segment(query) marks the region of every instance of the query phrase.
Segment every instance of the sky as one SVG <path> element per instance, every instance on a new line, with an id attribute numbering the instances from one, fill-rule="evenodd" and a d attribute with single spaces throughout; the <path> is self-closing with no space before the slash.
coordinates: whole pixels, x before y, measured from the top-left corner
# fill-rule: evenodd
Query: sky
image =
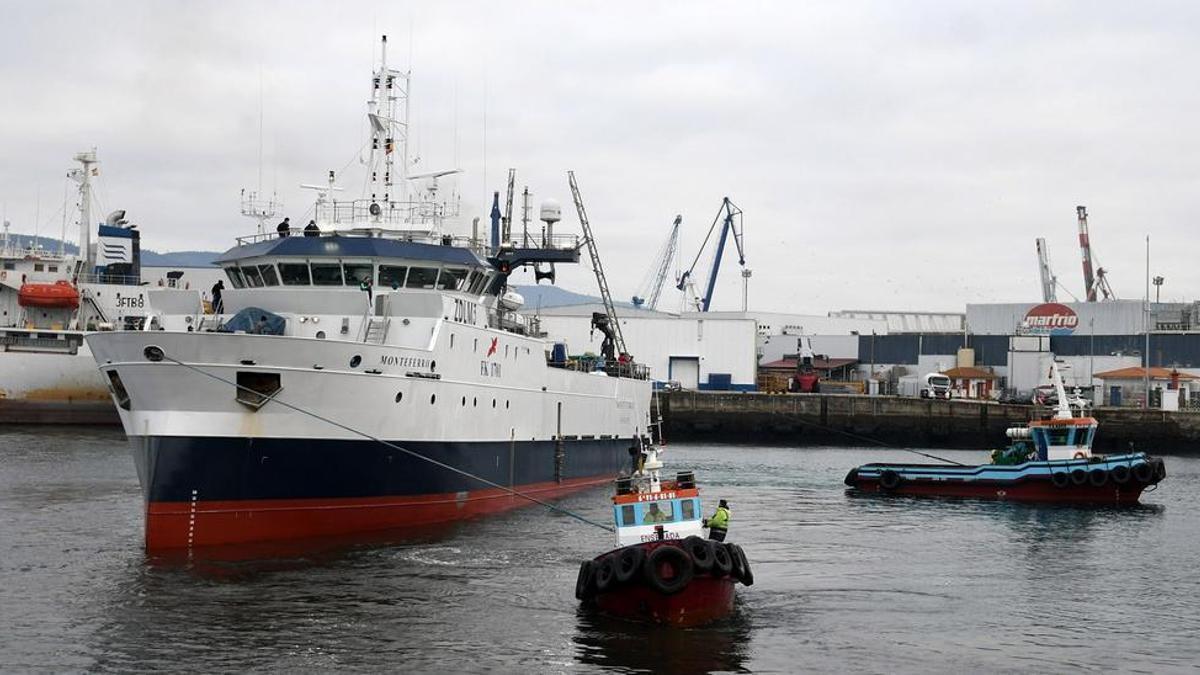
<path id="1" fill-rule="evenodd" d="M 411 172 L 461 168 L 465 173 L 441 187 L 461 193 L 463 218 L 447 228 L 466 235 L 474 215 L 486 222 L 493 191 L 504 191 L 508 167 L 517 168 L 517 187 L 564 204 L 564 231 L 578 231 L 565 171 L 576 173 L 613 294 L 623 300 L 638 291 L 677 214 L 683 215 L 681 260 L 688 268 L 726 195 L 743 211 L 750 309 L 821 314 L 831 310 L 962 311 L 966 303 L 1040 301 L 1035 238 L 1046 237 L 1054 271 L 1071 294 L 1084 294 L 1074 207 L 1088 206 L 1094 254 L 1120 298 L 1143 296 L 1149 236 L 1152 274 L 1164 276 L 1163 301 L 1200 297 L 1195 200 L 1200 193 L 1200 4 L 1181 2 L 569 2 L 0 2 L 0 206 L 16 232 L 60 234 L 65 176 L 75 153 L 95 146 L 102 164 L 97 194 L 102 210 L 125 209 L 151 250 L 224 250 L 257 225 L 239 213 L 241 188 L 276 192 L 292 220 L 306 222 L 315 195 L 298 185 L 321 182 L 332 168 L 353 197 L 363 184 L 358 152 L 367 137 L 365 106 L 381 34 L 389 34 L 390 64 L 413 71 Z M 742 282 L 732 250 L 727 250 L 712 309 L 740 309 Z M 559 285 L 590 292 L 596 285 L 587 264 L 559 269 Z M 670 280 L 659 308 L 677 310 L 681 301 Z"/>

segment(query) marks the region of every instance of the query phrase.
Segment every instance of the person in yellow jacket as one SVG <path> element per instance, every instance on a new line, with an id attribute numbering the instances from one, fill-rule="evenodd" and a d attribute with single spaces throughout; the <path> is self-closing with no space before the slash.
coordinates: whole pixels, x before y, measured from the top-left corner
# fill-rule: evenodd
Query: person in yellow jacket
<path id="1" fill-rule="evenodd" d="M 703 520 L 703 525 L 709 529 L 709 539 L 721 542 L 725 540 L 727 533 L 730 516 L 730 511 L 726 500 L 721 499 L 715 513 L 712 517 Z"/>

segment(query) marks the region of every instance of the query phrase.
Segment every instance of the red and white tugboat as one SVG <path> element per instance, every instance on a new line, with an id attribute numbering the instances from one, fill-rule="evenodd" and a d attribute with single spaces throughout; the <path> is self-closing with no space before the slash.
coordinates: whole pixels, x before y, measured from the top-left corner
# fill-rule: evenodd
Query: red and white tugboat
<path id="1" fill-rule="evenodd" d="M 639 467 L 631 476 L 618 479 L 613 500 L 616 531 L 620 547 L 581 563 L 576 589 L 577 598 L 614 617 L 688 627 L 707 623 L 726 617 L 733 609 L 735 582 L 753 585 L 753 573 L 741 546 L 704 539 L 700 495 L 692 471 L 679 472 L 674 480 L 661 480 L 660 448 L 646 442 L 641 451 Z"/>

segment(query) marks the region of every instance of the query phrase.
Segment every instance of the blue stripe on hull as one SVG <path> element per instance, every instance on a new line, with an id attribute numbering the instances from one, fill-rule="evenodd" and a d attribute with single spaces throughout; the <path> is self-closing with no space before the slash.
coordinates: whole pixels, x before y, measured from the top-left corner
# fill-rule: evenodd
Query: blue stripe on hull
<path id="1" fill-rule="evenodd" d="M 451 493 L 488 487 L 482 483 L 370 440 L 275 439 L 230 437 L 130 437 L 130 441 L 144 495 L 149 502 L 178 502 L 191 500 L 194 489 L 202 500 L 238 500 L 377 497 Z M 561 476 L 556 470 L 555 441 L 427 442 L 392 441 L 397 445 L 504 486 L 517 486 L 548 481 L 613 476 L 631 463 L 628 448 L 635 442 L 631 439 L 563 440 L 565 455 Z"/>

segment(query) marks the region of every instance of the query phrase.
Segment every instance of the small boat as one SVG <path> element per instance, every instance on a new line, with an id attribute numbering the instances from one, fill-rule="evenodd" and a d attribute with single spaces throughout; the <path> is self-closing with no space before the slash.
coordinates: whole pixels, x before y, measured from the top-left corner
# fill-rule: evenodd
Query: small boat
<path id="1" fill-rule="evenodd" d="M 631 476 L 618 479 L 612 500 L 619 547 L 581 563 L 575 597 L 605 614 L 619 618 L 688 627 L 706 624 L 732 613 L 735 584 L 753 585 L 754 577 L 744 550 L 736 544 L 705 539 L 700 498 L 693 471 L 679 472 L 674 480 L 660 480 L 659 449 L 646 443 L 641 451 L 638 469 Z"/>
<path id="2" fill-rule="evenodd" d="M 60 308 L 73 309 L 78 308 L 80 300 L 79 292 L 68 280 L 59 280 L 53 283 L 23 283 L 18 292 L 18 304 L 22 307 L 51 308 Z"/>
<path id="3" fill-rule="evenodd" d="M 993 463 L 982 465 L 942 465 L 895 463 L 871 463 L 852 469 L 844 480 L 847 485 L 862 492 L 925 497 L 950 497 L 1048 503 L 1111 505 L 1136 504 L 1144 490 L 1161 482 L 1167 475 L 1163 461 L 1139 451 L 1116 455 L 1097 455 L 1091 452 L 1099 422 L 1086 413 L 1086 404 L 1077 396 L 1068 400 L 1059 363 L 1054 362 L 1050 370 L 1058 395 L 1057 410 L 1051 418 L 1031 421 L 1027 426 L 1008 429 L 1007 436 L 1013 441 L 1008 448 L 993 452 Z"/>

